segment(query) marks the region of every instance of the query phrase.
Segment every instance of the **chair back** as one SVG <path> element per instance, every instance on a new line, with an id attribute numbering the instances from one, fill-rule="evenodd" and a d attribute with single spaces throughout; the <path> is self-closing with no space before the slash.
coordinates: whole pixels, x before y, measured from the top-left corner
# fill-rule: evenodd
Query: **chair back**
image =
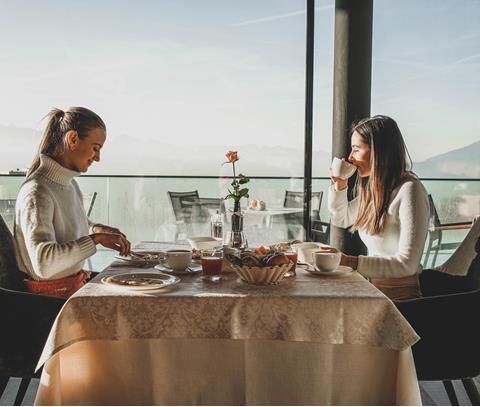
<path id="1" fill-rule="evenodd" d="M 434 228 L 441 225 L 440 219 L 437 211 L 431 194 L 428 194 L 429 208 L 429 239 L 432 245 L 435 242 L 439 243 L 442 238 L 442 231 Z"/>
<path id="2" fill-rule="evenodd" d="M 85 210 L 87 217 L 88 218 L 89 218 L 92 212 L 97 195 L 97 192 L 94 192 L 90 194 L 84 194 L 83 197 L 83 201 Z"/>
<path id="3" fill-rule="evenodd" d="M 10 231 L 4 221 L 2 216 L 0 214 L 0 287 L 11 289 L 23 289 L 23 279 L 25 275 L 19 271 L 16 259 L 13 237 Z"/>
<path id="4" fill-rule="evenodd" d="M 423 295 L 432 295 L 421 298 L 395 302 L 398 308 L 421 338 L 419 342 L 413 346 L 413 351 L 417 373 L 419 380 L 451 380 L 477 376 L 480 372 L 480 331 L 477 326 L 476 310 L 480 309 L 480 237 L 475 244 L 476 255 L 470 265 L 466 276 L 452 275 L 435 270 L 427 270 L 420 274 Z"/>
<path id="5" fill-rule="evenodd" d="M 201 224 L 209 221 L 212 215 L 217 212 L 224 214 L 226 213 L 224 200 L 220 198 L 205 198 L 201 197 L 197 198 L 187 197 L 182 197 L 180 200 L 183 210 L 184 219 L 186 223 L 199 223 Z"/>
<path id="6" fill-rule="evenodd" d="M 284 200 L 284 208 L 303 208 L 303 203 L 304 205 L 303 198 L 304 194 L 303 191 L 292 191 L 286 190 Z M 319 214 L 321 206 L 323 195 L 323 190 L 318 192 L 312 192 L 311 209 L 313 213 Z M 315 217 L 318 218 L 318 216 Z"/>
<path id="7" fill-rule="evenodd" d="M 176 221 L 189 221 L 190 211 L 187 211 L 185 205 L 182 205 L 182 199 L 195 199 L 200 197 L 197 190 L 193 191 L 187 192 L 179 192 L 169 191 L 167 192 L 173 211 Z"/>

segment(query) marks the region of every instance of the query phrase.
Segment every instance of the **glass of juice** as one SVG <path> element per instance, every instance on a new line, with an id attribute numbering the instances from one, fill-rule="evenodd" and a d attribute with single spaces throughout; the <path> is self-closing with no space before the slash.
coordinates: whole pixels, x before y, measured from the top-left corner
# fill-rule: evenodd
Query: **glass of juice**
<path id="1" fill-rule="evenodd" d="M 298 258 L 298 254 L 296 252 L 292 251 L 288 251 L 284 253 L 289 259 L 289 260 L 293 262 L 293 264 L 289 271 L 288 270 L 284 277 L 291 277 L 296 276 L 296 267 Z"/>
<path id="2" fill-rule="evenodd" d="M 217 282 L 221 280 L 221 275 L 223 263 L 223 254 L 221 250 L 201 250 L 201 263 L 203 272 L 202 279 L 212 282 Z"/>

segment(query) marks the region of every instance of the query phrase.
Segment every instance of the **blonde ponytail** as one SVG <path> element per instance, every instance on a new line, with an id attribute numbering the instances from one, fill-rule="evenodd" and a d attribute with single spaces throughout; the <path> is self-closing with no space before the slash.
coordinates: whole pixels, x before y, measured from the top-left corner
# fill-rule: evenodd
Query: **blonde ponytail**
<path id="1" fill-rule="evenodd" d="M 57 108 L 53 108 L 48 115 L 43 118 L 48 117 L 48 122 L 43 134 L 38 151 L 35 156 L 26 177 L 31 176 L 38 168 L 40 164 L 40 155 L 43 154 L 53 157 L 58 157 L 63 155 L 66 147 L 65 142 L 65 136 L 67 132 L 73 130 L 77 132 L 78 136 L 82 139 L 86 137 L 90 131 L 95 129 L 100 128 L 106 131 L 106 126 L 102 119 L 95 113 L 87 108 L 79 107 L 71 107 L 66 112 Z"/>

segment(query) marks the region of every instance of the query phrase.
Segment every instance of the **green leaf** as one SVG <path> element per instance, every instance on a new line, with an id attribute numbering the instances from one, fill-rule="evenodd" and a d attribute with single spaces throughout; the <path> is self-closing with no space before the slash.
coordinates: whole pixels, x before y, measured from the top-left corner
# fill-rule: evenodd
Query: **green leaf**
<path id="1" fill-rule="evenodd" d="M 244 196 L 248 195 L 249 190 L 247 189 L 249 188 L 244 188 L 240 190 L 239 193 L 240 197 L 246 197 Z"/>
<path id="2" fill-rule="evenodd" d="M 240 184 L 244 184 L 249 182 L 251 180 L 247 177 L 242 177 L 239 181 Z"/>

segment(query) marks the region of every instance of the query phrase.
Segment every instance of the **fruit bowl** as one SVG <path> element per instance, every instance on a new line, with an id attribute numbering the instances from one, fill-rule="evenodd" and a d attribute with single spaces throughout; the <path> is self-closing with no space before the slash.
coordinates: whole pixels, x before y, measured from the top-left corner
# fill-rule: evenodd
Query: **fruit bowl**
<path id="1" fill-rule="evenodd" d="M 230 262 L 230 266 L 239 276 L 242 280 L 250 284 L 263 285 L 278 284 L 284 277 L 286 273 L 292 266 L 293 262 L 289 260 L 289 263 L 280 265 L 258 267 L 260 266 L 248 266 L 244 265 L 240 266 Z"/>

